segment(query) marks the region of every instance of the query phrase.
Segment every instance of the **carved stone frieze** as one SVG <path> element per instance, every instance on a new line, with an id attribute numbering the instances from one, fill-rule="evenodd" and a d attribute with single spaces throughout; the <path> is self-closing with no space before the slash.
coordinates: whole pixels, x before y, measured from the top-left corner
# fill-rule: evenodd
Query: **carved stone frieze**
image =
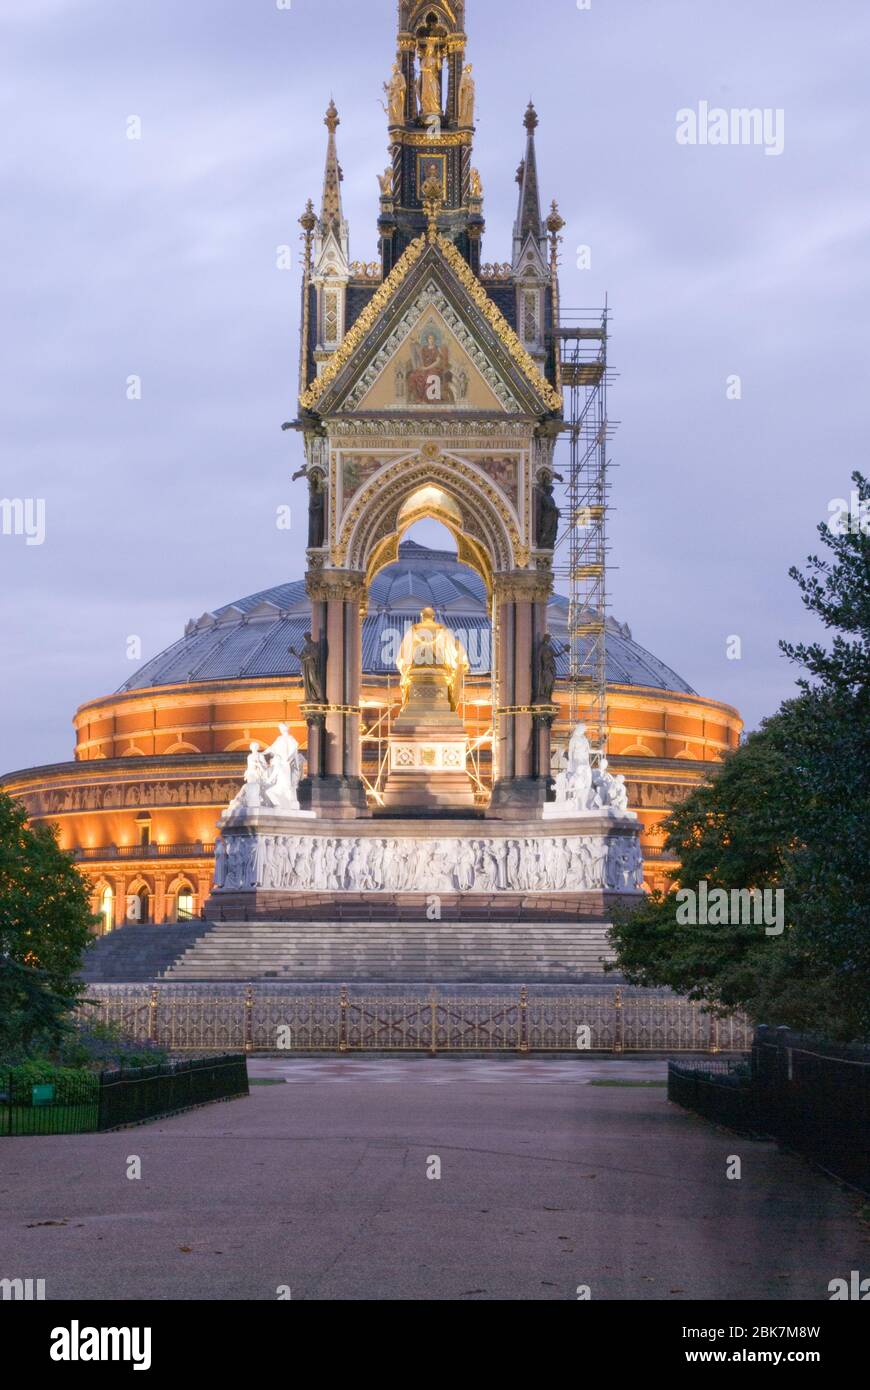
<path id="1" fill-rule="evenodd" d="M 230 828 L 222 836 L 216 851 L 215 892 L 255 890 L 339 892 L 420 892 L 445 893 L 552 892 L 598 890 L 625 892 L 640 890 L 644 868 L 637 833 L 504 837 L 389 837 L 287 833 L 236 833 Z"/>

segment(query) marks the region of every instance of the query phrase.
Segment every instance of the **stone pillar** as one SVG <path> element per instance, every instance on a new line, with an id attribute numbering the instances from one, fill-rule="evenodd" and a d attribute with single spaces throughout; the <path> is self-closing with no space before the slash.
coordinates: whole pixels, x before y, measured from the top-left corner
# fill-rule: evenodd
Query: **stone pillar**
<path id="1" fill-rule="evenodd" d="M 113 930 L 126 925 L 126 882 L 123 875 L 115 875 L 112 881 L 114 893 Z"/>
<path id="2" fill-rule="evenodd" d="M 533 680 L 536 643 L 546 628 L 547 603 L 552 589 L 552 579 L 549 571 L 516 570 L 495 575 L 495 605 L 497 616 L 498 708 L 496 715 L 498 750 L 498 773 L 488 814 L 497 819 L 526 818 L 538 816 L 550 790 L 550 730 L 553 720 L 548 708 L 538 714 L 533 699 Z"/>
<path id="3" fill-rule="evenodd" d="M 164 924 L 167 919 L 167 908 L 166 875 L 161 873 L 157 873 L 154 880 L 155 888 L 153 900 L 153 920 L 155 925 Z"/>
<path id="4" fill-rule="evenodd" d="M 211 874 L 204 874 L 200 872 L 197 877 L 197 892 L 196 915 L 201 917 L 204 906 L 210 895 L 212 887 L 213 875 L 213 870 Z"/>
<path id="5" fill-rule="evenodd" d="M 361 611 L 366 595 L 365 575 L 357 572 L 332 569 L 308 573 L 307 586 L 312 602 L 312 639 L 326 642 L 325 705 L 308 709 L 306 716 L 309 730 L 308 775 L 300 787 L 300 800 L 305 807 L 333 819 L 352 819 L 369 814 L 360 769 Z"/>

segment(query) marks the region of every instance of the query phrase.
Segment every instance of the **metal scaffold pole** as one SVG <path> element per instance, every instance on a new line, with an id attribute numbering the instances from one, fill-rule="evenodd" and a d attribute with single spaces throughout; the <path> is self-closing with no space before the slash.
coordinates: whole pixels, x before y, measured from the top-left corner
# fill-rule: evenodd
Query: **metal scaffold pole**
<path id="1" fill-rule="evenodd" d="M 568 676 L 570 725 L 585 721 L 596 764 L 606 753 L 608 720 L 606 654 L 607 587 L 608 444 L 611 432 L 607 401 L 609 312 L 607 307 L 597 310 L 561 310 L 556 334 L 565 402 L 565 417 L 568 448 L 568 476 L 563 476 L 563 529 L 556 546 L 555 576 L 567 584 L 569 595 L 569 669 Z"/>

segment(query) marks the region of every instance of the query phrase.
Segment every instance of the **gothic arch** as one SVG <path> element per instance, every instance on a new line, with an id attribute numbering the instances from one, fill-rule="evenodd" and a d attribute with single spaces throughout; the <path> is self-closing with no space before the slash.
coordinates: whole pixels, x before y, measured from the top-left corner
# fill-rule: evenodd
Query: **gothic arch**
<path id="1" fill-rule="evenodd" d="M 338 549 L 346 568 L 365 574 L 368 584 L 379 570 L 396 559 L 401 535 L 416 521 L 428 516 L 444 524 L 456 538 L 460 560 L 480 573 L 491 594 L 494 573 L 513 569 L 518 566 L 519 534 L 508 504 L 475 468 L 458 460 L 420 456 L 415 462 L 397 461 L 361 492 L 344 519 Z"/>

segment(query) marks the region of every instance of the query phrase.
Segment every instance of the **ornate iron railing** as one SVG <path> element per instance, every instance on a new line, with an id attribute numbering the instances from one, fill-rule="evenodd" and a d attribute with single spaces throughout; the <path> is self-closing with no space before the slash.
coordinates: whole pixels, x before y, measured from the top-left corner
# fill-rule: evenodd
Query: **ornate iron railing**
<path id="1" fill-rule="evenodd" d="M 138 1041 L 150 1040 L 177 1050 L 233 1049 L 273 1052 L 538 1052 L 743 1052 L 751 1045 L 752 1027 L 742 1015 L 718 1019 L 701 1005 L 679 998 L 615 989 L 598 993 L 560 996 L 531 994 L 525 987 L 516 992 L 482 996 L 462 994 L 354 995 L 346 989 L 307 995 L 282 991 L 281 986 L 103 986 L 92 986 L 81 1017 L 115 1026 Z"/>

